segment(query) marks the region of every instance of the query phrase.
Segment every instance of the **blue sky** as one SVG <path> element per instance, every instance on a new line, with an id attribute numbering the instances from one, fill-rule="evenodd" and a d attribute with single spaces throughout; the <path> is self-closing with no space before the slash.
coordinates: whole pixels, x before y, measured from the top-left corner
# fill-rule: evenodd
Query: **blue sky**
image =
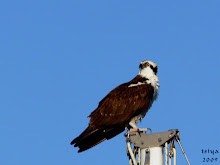
<path id="1" fill-rule="evenodd" d="M 96 164 L 128 164 L 128 160 L 126 155 L 125 140 L 122 134 L 78 155 L 77 149 L 69 145 L 70 141 L 81 133 L 87 126 L 89 121 L 87 117 L 97 106 L 99 101 L 112 89 L 122 83 L 129 81 L 138 74 L 138 64 L 144 60 L 152 60 L 158 64 L 158 74 L 160 81 L 160 95 L 145 118 L 138 126 L 143 127 L 149 127 L 155 132 L 165 131 L 175 128 L 180 130 L 180 138 L 191 164 L 202 164 L 203 157 L 216 157 L 220 160 L 220 155 L 201 154 L 201 149 L 214 149 L 220 151 L 219 141 L 220 137 L 219 126 L 219 96 L 220 34 L 219 8 L 220 4 L 219 0 L 152 1 L 143 0 L 137 1 L 111 1 L 85 0 L 79 1 L 61 0 L 15 1 L 1 1 L 0 10 L 0 73 L 1 77 L 0 84 L 0 128 L 1 132 L 0 141 L 0 163 L 6 165 L 33 165 L 46 164 L 60 165 L 87 164 L 92 162 Z M 178 155 L 177 161 L 179 165 L 187 164 L 177 144 Z"/>

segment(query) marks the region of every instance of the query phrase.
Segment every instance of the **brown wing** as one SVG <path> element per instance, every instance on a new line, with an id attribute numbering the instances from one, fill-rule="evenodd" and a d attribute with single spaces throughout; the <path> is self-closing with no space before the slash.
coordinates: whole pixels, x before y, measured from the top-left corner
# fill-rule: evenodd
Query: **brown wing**
<path id="1" fill-rule="evenodd" d="M 154 90 L 152 86 L 149 84 L 140 85 L 128 87 L 131 83 L 126 83 L 117 87 L 110 92 L 104 99 L 100 101 L 99 105 L 96 110 L 93 111 L 90 115 L 90 126 L 100 129 L 113 126 L 113 125 L 117 125 L 124 124 L 129 121 L 132 117 L 137 115 L 143 111 L 144 110 L 148 109 L 151 101 L 153 97 Z"/>
<path id="2" fill-rule="evenodd" d="M 128 86 L 133 84 L 134 85 L 140 82 L 145 82 L 146 80 L 138 75 L 134 79 L 127 83 L 121 85 L 112 90 L 103 100 L 101 100 L 97 108 L 90 115 L 90 122 L 88 127 L 76 138 L 71 142 L 71 145 L 75 144 L 74 147 L 79 147 L 79 152 L 84 151 L 98 144 L 107 139 L 110 139 L 124 131 L 125 125 L 132 117 L 137 115 L 143 111 L 148 109 L 151 101 L 152 101 L 154 91 L 153 87 L 149 84 L 145 84 L 136 86 Z"/>

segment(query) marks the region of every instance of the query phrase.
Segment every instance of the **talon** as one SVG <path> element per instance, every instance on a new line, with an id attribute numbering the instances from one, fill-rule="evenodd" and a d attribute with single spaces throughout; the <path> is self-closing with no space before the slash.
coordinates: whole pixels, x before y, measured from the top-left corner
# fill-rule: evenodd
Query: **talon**
<path id="1" fill-rule="evenodd" d="M 149 130 L 151 134 L 152 132 L 153 131 L 149 128 L 135 128 L 128 130 L 131 132 L 140 132 L 138 133 L 143 132 L 147 132 Z"/>
<path id="2" fill-rule="evenodd" d="M 131 132 L 139 132 L 139 128 L 134 128 L 132 129 L 128 130 Z"/>

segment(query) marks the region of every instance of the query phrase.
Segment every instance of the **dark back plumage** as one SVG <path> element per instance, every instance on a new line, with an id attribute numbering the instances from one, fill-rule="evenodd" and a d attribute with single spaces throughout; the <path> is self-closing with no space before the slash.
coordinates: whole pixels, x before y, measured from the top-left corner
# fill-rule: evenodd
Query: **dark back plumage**
<path id="1" fill-rule="evenodd" d="M 136 116 L 144 111 L 148 110 L 151 106 L 154 93 L 154 87 L 150 84 L 146 83 L 146 79 L 139 75 L 138 74 L 135 78 L 128 82 L 120 85 L 114 89 L 103 98 L 99 103 L 98 107 L 89 115 L 90 119 L 89 125 L 84 132 L 72 141 L 71 144 L 75 144 L 74 147 L 78 147 L 80 148 L 78 152 L 81 152 L 90 148 L 98 144 L 107 139 L 110 139 L 115 136 L 124 131 L 132 117 Z"/>

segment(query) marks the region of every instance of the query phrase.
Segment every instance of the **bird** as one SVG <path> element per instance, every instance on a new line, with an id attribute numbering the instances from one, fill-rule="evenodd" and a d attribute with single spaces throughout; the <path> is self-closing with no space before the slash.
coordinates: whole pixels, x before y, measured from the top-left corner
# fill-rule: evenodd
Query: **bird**
<path id="1" fill-rule="evenodd" d="M 88 127 L 77 137 L 69 143 L 74 146 L 79 148 L 78 152 L 82 152 L 91 148 L 104 141 L 104 140 L 108 140 L 114 137 L 122 132 L 127 129 L 130 131 L 139 131 L 142 129 L 137 127 L 137 123 L 143 119 L 155 100 L 157 99 L 159 92 L 159 79 L 157 75 L 158 67 L 156 63 L 151 61 L 146 60 L 140 62 L 139 67 L 139 71 L 138 75 L 134 77 L 131 81 L 124 83 L 118 86 L 108 93 L 99 103 L 97 108 L 88 116 L 90 119 Z"/>

